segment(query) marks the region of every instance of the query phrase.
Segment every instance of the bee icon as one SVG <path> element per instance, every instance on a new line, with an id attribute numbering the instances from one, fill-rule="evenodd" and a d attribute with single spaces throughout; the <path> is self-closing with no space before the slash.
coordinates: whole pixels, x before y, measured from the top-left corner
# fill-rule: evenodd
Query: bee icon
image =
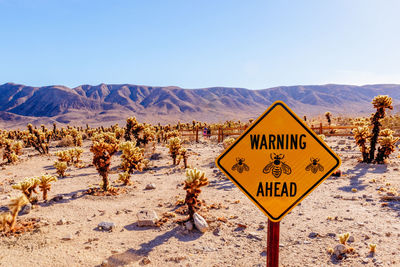
<path id="1" fill-rule="evenodd" d="M 238 158 L 240 157 L 236 158 L 237 163 L 232 166 L 232 170 L 234 171 L 236 170 L 240 173 L 244 172 L 243 171 L 243 170 L 245 171 L 249 171 L 249 166 L 243 162 L 246 160 L 243 158 Z"/>
<path id="2" fill-rule="evenodd" d="M 274 155 L 273 157 L 271 152 L 270 157 L 272 161 L 264 167 L 263 172 L 263 173 L 267 174 L 272 171 L 272 175 L 276 178 L 278 178 L 281 176 L 282 172 L 285 174 L 290 175 L 292 171 L 290 167 L 285 163 L 281 160 L 285 157 L 283 154 L 276 155 L 278 154 L 273 153 Z"/>
<path id="3" fill-rule="evenodd" d="M 324 168 L 319 162 L 320 159 L 318 158 L 310 158 L 311 163 L 308 165 L 307 166 L 305 170 L 308 171 L 312 170 L 310 171 L 315 174 L 316 173 L 318 172 L 316 171 L 323 171 L 324 169 Z"/>

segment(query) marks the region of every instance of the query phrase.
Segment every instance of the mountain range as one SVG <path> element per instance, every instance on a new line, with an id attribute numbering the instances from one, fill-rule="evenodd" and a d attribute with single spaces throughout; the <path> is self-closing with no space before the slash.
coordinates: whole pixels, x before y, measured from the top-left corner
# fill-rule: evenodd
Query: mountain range
<path id="1" fill-rule="evenodd" d="M 353 114 L 364 115 L 373 112 L 371 101 L 374 96 L 382 94 L 388 95 L 393 98 L 394 104 L 400 103 L 400 85 L 392 84 L 381 84 L 360 86 L 331 84 L 323 85 L 291 86 L 283 86 L 258 90 L 252 90 L 240 88 L 217 87 L 198 89 L 184 89 L 174 86 L 147 86 L 128 84 L 115 84 L 83 85 L 73 88 L 58 85 L 52 86 L 34 87 L 11 83 L 0 85 L 0 126 L 14 127 L 22 127 L 29 122 L 37 124 L 63 123 L 69 123 L 73 125 L 109 125 L 113 123 L 123 124 L 128 116 L 136 116 L 138 120 L 153 123 L 166 123 L 179 121 L 183 122 L 195 120 L 214 122 L 236 119 L 245 120 L 258 117 L 270 104 L 277 100 L 282 100 L 300 116 L 312 116 L 328 111 L 340 115 Z M 394 112 L 398 111 L 397 105 Z"/>

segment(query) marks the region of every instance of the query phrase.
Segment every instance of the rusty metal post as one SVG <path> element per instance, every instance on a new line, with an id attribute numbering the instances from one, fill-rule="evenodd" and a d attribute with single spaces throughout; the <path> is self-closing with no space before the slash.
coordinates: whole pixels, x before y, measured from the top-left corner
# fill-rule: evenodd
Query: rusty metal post
<path id="1" fill-rule="evenodd" d="M 322 127 L 322 123 L 320 123 L 319 132 L 319 134 L 322 134 L 323 132 Z"/>
<path id="2" fill-rule="evenodd" d="M 198 126 L 196 126 L 195 133 L 196 131 L 195 135 L 196 133 L 196 141 L 198 144 L 199 140 L 198 131 Z"/>
<path id="3" fill-rule="evenodd" d="M 267 244 L 267 267 L 278 267 L 279 265 L 279 238 L 280 222 L 274 222 L 268 219 L 268 223 Z"/>
<path id="4" fill-rule="evenodd" d="M 216 142 L 220 143 L 220 128 L 218 128 L 218 141 Z"/>

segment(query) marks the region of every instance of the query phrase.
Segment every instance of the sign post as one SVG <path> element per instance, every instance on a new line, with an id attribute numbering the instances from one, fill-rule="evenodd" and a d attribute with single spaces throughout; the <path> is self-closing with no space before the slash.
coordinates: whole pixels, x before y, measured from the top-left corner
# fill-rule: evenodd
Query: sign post
<path id="1" fill-rule="evenodd" d="M 267 266 L 270 267 L 278 267 L 279 265 L 279 238 L 280 222 L 274 222 L 268 219 L 268 223 L 267 242 Z"/>
<path id="2" fill-rule="evenodd" d="M 269 218 L 268 227 L 267 263 L 269 267 L 277 267 L 279 260 L 279 221 L 286 215 L 340 166 L 340 158 L 284 103 L 280 101 L 276 101 L 237 138 L 216 160 L 216 164 L 227 177 Z"/>

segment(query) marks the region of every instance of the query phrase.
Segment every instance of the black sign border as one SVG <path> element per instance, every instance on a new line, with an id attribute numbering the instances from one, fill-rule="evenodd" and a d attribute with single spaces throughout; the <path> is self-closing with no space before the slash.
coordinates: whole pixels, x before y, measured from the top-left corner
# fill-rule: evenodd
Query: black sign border
<path id="1" fill-rule="evenodd" d="M 241 135 L 237 141 L 226 151 L 217 159 L 217 164 L 225 173 L 229 175 L 230 179 L 246 193 L 263 211 L 269 215 L 273 220 L 280 221 L 286 213 L 299 203 L 311 191 L 332 172 L 340 165 L 340 161 L 335 154 L 333 154 L 331 150 L 315 136 L 316 134 L 307 127 L 305 126 L 303 122 L 298 119 L 297 115 L 296 115 L 282 103 L 278 102 L 273 105 L 260 117 L 257 120 L 245 133 Z M 275 108 L 279 105 L 283 107 L 307 132 L 332 156 L 337 162 L 335 166 L 332 168 L 320 179 L 302 195 L 289 207 L 277 217 L 272 216 L 244 187 L 222 166 L 220 162 L 240 141 L 260 122 Z"/>

